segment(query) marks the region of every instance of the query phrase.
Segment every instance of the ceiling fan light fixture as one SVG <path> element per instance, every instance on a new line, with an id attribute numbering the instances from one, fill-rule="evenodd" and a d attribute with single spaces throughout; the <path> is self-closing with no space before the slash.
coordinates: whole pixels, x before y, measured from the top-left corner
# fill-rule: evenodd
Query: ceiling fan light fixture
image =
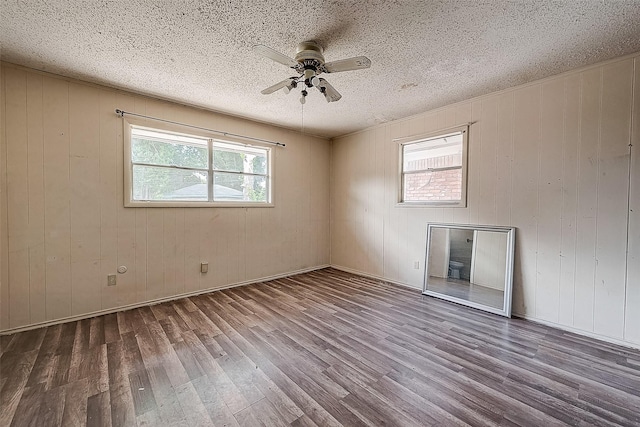
<path id="1" fill-rule="evenodd" d="M 283 87 L 283 89 L 282 89 L 285 94 L 289 94 L 291 90 L 297 87 L 297 83 L 295 80 L 291 80 L 290 83 Z"/>
<path id="2" fill-rule="evenodd" d="M 320 83 L 320 81 L 318 77 L 317 76 L 313 76 L 310 81 L 313 86 L 317 88 Z"/>

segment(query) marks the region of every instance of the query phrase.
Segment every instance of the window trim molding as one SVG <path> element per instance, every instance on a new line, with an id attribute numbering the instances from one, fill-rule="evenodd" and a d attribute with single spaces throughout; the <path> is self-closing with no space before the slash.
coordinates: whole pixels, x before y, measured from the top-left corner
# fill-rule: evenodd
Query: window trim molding
<path id="1" fill-rule="evenodd" d="M 123 167 L 124 171 L 123 189 L 124 207 L 166 207 L 173 208 L 196 207 L 205 208 L 209 207 L 258 208 L 268 208 L 275 207 L 275 151 L 273 146 L 256 142 L 249 143 L 245 140 L 228 136 L 222 137 L 216 133 L 170 123 L 164 123 L 160 124 L 156 121 L 131 117 L 122 117 L 123 127 Z M 270 201 L 266 203 L 242 201 L 238 202 L 222 201 L 175 201 L 153 200 L 145 201 L 133 199 L 133 164 L 131 154 L 131 129 L 136 126 L 164 131 L 180 133 L 209 139 L 208 147 L 209 151 L 209 161 L 212 166 L 213 154 L 212 144 L 214 140 L 252 147 L 258 147 L 267 151 L 268 163 L 268 181 L 269 187 L 267 192 Z M 213 186 L 208 184 L 208 192 L 213 193 Z M 213 175 L 209 180 L 213 183 Z"/>
<path id="2" fill-rule="evenodd" d="M 468 146 L 470 122 L 466 124 L 460 125 L 440 129 L 435 131 L 424 133 L 393 139 L 397 146 L 397 162 L 398 166 L 396 207 L 416 207 L 420 208 L 439 207 L 458 207 L 462 208 L 467 207 Z M 459 132 L 462 133 L 463 140 L 462 161 L 461 165 L 462 175 L 461 183 L 462 181 L 461 197 L 460 201 L 403 201 L 404 190 L 403 151 L 404 146 L 420 142 L 424 140 L 434 139 Z M 442 168 L 444 169 L 451 169 L 453 168 Z"/>

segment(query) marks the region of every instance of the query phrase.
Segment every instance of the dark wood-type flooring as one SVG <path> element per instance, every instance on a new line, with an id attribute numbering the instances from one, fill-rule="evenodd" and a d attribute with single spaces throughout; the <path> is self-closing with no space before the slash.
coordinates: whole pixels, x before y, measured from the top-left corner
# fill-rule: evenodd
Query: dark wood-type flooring
<path id="1" fill-rule="evenodd" d="M 215 292 L 204 295 L 1 337 L 0 378 L 0 426 L 95 425 L 227 426 L 246 425 L 286 426 L 437 425 L 640 425 L 640 353 L 518 319 L 511 320 L 421 295 L 418 291 L 329 269 L 282 279 Z"/>

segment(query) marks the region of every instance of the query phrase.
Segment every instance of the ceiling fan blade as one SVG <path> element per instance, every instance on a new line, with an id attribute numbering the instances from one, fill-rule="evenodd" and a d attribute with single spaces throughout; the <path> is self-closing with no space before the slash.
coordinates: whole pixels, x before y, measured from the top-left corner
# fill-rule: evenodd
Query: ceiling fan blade
<path id="1" fill-rule="evenodd" d="M 261 93 L 265 95 L 270 94 L 282 88 L 283 88 L 291 83 L 291 81 L 296 79 L 295 77 L 291 77 L 286 79 L 267 88 L 261 91 Z"/>
<path id="2" fill-rule="evenodd" d="M 330 62 L 323 65 L 327 73 L 331 73 L 347 71 L 361 69 L 365 69 L 371 67 L 371 62 L 366 56 L 361 56 Z"/>
<path id="3" fill-rule="evenodd" d="M 327 102 L 335 102 L 341 99 L 342 95 L 331 85 L 323 78 L 319 78 L 320 82 L 317 88 L 325 95 Z M 324 88 L 324 92 L 323 89 L 321 89 Z"/>
<path id="4" fill-rule="evenodd" d="M 294 68 L 298 63 L 293 59 L 270 48 L 266 46 L 262 45 L 256 45 L 252 48 L 255 52 L 267 58 L 291 68 Z"/>

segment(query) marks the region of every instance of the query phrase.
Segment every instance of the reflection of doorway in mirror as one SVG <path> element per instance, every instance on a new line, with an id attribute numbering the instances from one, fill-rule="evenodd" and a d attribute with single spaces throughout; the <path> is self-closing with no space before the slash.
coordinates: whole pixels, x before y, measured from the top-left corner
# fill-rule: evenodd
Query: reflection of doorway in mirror
<path id="1" fill-rule="evenodd" d="M 457 268 L 459 272 L 451 271 L 449 277 L 453 279 L 460 279 L 469 282 L 470 280 L 470 269 L 472 257 L 473 231 L 474 230 L 450 228 L 450 242 L 450 256 L 448 261 L 459 264 L 450 265 L 450 268 Z"/>

